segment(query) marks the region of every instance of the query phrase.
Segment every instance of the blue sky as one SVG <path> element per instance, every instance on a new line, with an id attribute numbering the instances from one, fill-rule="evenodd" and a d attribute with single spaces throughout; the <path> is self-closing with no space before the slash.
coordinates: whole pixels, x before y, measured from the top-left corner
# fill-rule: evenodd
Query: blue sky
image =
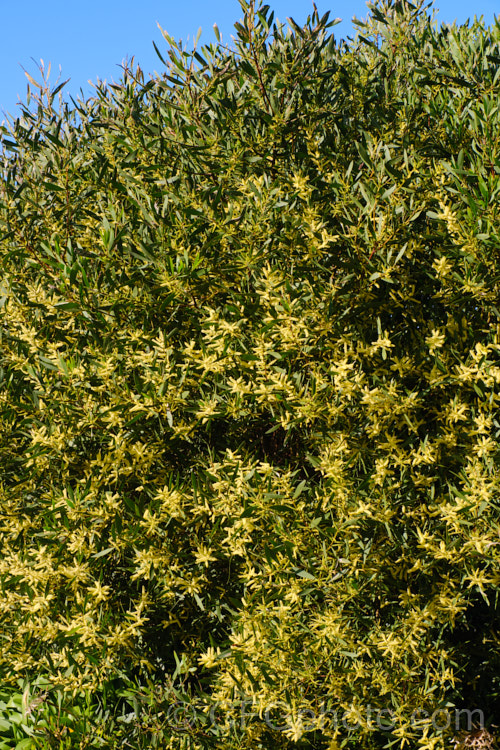
<path id="1" fill-rule="evenodd" d="M 162 52 L 167 48 L 156 23 L 178 40 L 191 41 L 201 25 L 202 31 L 199 45 L 216 41 L 212 27 L 216 22 L 225 41 L 230 43 L 234 23 L 243 16 L 238 0 L 83 0 L 76 2 L 65 0 L 5 0 L 2 4 L 0 28 L 0 123 L 6 111 L 13 115 L 20 109 L 15 105 L 19 98 L 25 100 L 27 80 L 22 68 L 39 81 L 38 65 L 41 59 L 52 66 L 50 80 L 54 86 L 61 67 L 61 80 L 71 79 L 65 88 L 66 95 L 77 96 L 81 87 L 87 96 L 93 91 L 88 81 L 119 79 L 121 71 L 119 66 L 125 58 L 133 55 L 145 73 L 161 71 L 163 67 L 153 48 L 153 39 Z M 489 24 L 498 10 L 497 0 L 476 0 L 473 5 L 465 0 L 436 0 L 435 6 L 439 11 L 438 19 L 450 23 L 456 20 L 460 23 L 475 14 L 484 16 Z M 334 29 L 335 36 L 344 37 L 352 33 L 351 17 L 365 18 L 367 10 L 364 0 L 341 1 L 334 4 L 329 0 L 316 0 L 320 15 L 330 9 L 332 18 L 339 17 L 344 21 Z M 312 11 L 312 0 L 266 0 L 282 23 L 290 16 L 301 26 Z"/>

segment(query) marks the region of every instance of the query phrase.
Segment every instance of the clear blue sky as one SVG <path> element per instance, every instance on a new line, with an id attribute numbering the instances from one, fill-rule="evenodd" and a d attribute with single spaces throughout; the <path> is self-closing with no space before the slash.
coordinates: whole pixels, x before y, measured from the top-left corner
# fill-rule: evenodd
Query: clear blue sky
<path id="1" fill-rule="evenodd" d="M 119 66 L 125 58 L 133 55 L 145 73 L 161 71 L 163 67 L 153 48 L 152 39 L 163 53 L 166 46 L 157 27 L 157 23 L 177 40 L 192 41 L 200 25 L 203 29 L 199 45 L 216 41 L 212 27 L 216 22 L 225 42 L 231 43 L 234 22 L 242 18 L 242 10 L 237 0 L 79 0 L 3 0 L 0 19 L 0 123 L 4 118 L 3 111 L 15 115 L 20 109 L 15 105 L 19 98 L 25 99 L 27 80 L 22 67 L 39 81 L 37 65 L 41 58 L 52 66 L 50 80 L 54 85 L 61 67 L 61 81 L 70 78 L 70 83 L 65 87 L 66 95 L 76 96 L 81 88 L 87 96 L 93 91 L 87 81 L 97 79 L 118 80 L 121 72 Z M 497 0 L 477 0 L 473 3 L 462 0 L 436 0 L 435 6 L 439 11 L 439 19 L 445 22 L 462 22 L 475 15 L 484 15 L 486 21 L 491 24 L 495 12 L 499 12 Z M 340 1 L 335 4 L 330 0 L 317 0 L 316 4 L 321 15 L 330 9 L 332 18 L 339 17 L 344 21 L 334 29 L 335 36 L 342 37 L 352 34 L 351 18 L 355 15 L 361 19 L 367 15 L 365 0 Z M 312 11 L 312 0 L 266 0 L 282 23 L 290 16 L 301 26 Z"/>

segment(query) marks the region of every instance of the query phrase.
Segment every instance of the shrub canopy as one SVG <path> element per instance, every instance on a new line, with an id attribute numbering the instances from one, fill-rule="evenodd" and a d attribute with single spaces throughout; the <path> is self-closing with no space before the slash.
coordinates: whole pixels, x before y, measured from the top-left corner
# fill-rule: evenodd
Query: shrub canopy
<path id="1" fill-rule="evenodd" d="M 275 25 L 269 8 L 241 2 L 244 13 L 232 50 L 220 41 L 189 52 L 165 33 L 164 72 L 147 80 L 132 60 L 118 84 L 97 83 L 94 97 L 56 105 L 60 87 L 34 81 L 20 117 L 4 126 L 0 194 L 0 462 L 2 647 L 0 651 L 0 684 L 6 688 L 37 677 L 78 704 L 87 689 L 109 697 L 156 689 L 163 747 L 277 748 L 397 745 L 439 749 L 446 733 L 426 719 L 439 708 L 480 708 L 488 718 L 500 704 L 499 611 L 499 358 L 500 23 L 438 27 L 421 3 L 379 1 L 352 41 L 339 41 L 316 9 L 304 27 Z M 199 718 L 181 731 L 166 720 L 172 700 L 190 701 Z M 391 710 L 392 731 L 370 723 L 366 708 Z M 272 727 L 264 712 L 279 703 L 279 718 Z M 255 714 L 242 726 L 239 700 Z M 209 706 L 217 706 L 217 721 L 208 721 Z M 334 710 L 348 719 L 335 725 Z"/>

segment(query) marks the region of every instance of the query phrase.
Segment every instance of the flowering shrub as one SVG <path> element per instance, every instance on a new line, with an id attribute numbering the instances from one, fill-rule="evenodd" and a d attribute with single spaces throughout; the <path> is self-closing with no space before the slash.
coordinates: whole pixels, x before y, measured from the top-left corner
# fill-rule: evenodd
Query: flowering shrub
<path id="1" fill-rule="evenodd" d="M 79 717 L 67 746 L 198 748 L 387 747 L 441 748 L 461 727 L 431 720 L 437 710 L 479 709 L 488 723 L 500 701 L 499 610 L 499 448 L 500 360 L 499 321 L 500 25 L 436 26 L 421 3 L 379 2 L 350 42 L 338 42 L 316 10 L 304 28 L 276 26 L 269 8 L 241 2 L 244 13 L 231 51 L 220 41 L 189 53 L 166 34 L 165 72 L 146 81 L 138 65 L 127 64 L 120 84 L 97 84 L 93 98 L 55 105 L 60 88 L 34 82 L 20 118 L 4 127 L 0 192 L 0 386 L 1 612 L 0 684 L 7 690 L 42 679 L 46 697 L 36 703 L 42 711 L 56 691 L 69 714 L 91 693 L 99 704 L 93 740 Z M 46 731 L 48 747 L 67 740 Z M 386 722 L 371 721 L 369 712 L 385 712 Z"/>

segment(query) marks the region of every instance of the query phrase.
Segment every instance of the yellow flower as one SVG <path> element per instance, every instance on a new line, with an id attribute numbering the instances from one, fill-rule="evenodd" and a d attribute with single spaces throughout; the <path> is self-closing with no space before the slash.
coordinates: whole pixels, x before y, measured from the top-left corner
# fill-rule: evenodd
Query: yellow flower
<path id="1" fill-rule="evenodd" d="M 214 396 L 212 399 L 203 401 L 199 409 L 197 410 L 196 415 L 198 419 L 202 418 L 202 424 L 205 424 L 208 420 L 209 417 L 217 413 L 218 405 L 218 400 Z"/>
<path id="2" fill-rule="evenodd" d="M 387 355 L 387 350 L 390 350 L 394 345 L 390 340 L 387 332 L 385 331 L 383 336 L 379 335 L 378 339 L 371 344 L 370 353 L 376 353 L 379 349 L 381 350 L 383 359 L 385 359 Z"/>
<path id="3" fill-rule="evenodd" d="M 151 536 L 155 534 L 160 524 L 161 520 L 156 514 L 152 514 L 149 508 L 147 508 L 144 513 L 143 518 L 141 522 L 141 526 L 145 529 L 146 536 Z"/>
<path id="4" fill-rule="evenodd" d="M 449 274 L 451 270 L 451 266 L 448 261 L 445 257 L 441 257 L 440 259 L 433 262 L 433 267 L 436 272 L 437 276 L 441 278 Z"/>
<path id="5" fill-rule="evenodd" d="M 204 545 L 200 545 L 197 552 L 195 554 L 195 560 L 197 564 L 203 564 L 208 568 L 209 563 L 218 559 L 212 554 L 211 550 Z"/>
<path id="6" fill-rule="evenodd" d="M 88 591 L 91 596 L 95 599 L 96 603 L 103 601 L 106 601 L 109 596 L 110 590 L 110 586 L 102 586 L 100 582 L 96 581 L 94 585 L 90 587 Z"/>
<path id="7" fill-rule="evenodd" d="M 437 329 L 433 329 L 430 336 L 426 337 L 426 343 L 429 348 L 429 353 L 432 355 L 436 349 L 442 348 L 445 340 L 445 336 Z"/>
<path id="8" fill-rule="evenodd" d="M 292 183 L 294 189 L 298 191 L 299 195 L 303 198 L 307 198 L 310 192 L 310 189 L 308 184 L 308 180 L 306 176 L 300 174 L 296 174 L 293 178 Z"/>
<path id="9" fill-rule="evenodd" d="M 205 653 L 201 655 L 198 659 L 198 663 L 202 666 L 208 669 L 215 667 L 217 664 L 217 658 L 220 652 L 219 648 L 216 651 L 213 647 L 209 647 Z"/>

